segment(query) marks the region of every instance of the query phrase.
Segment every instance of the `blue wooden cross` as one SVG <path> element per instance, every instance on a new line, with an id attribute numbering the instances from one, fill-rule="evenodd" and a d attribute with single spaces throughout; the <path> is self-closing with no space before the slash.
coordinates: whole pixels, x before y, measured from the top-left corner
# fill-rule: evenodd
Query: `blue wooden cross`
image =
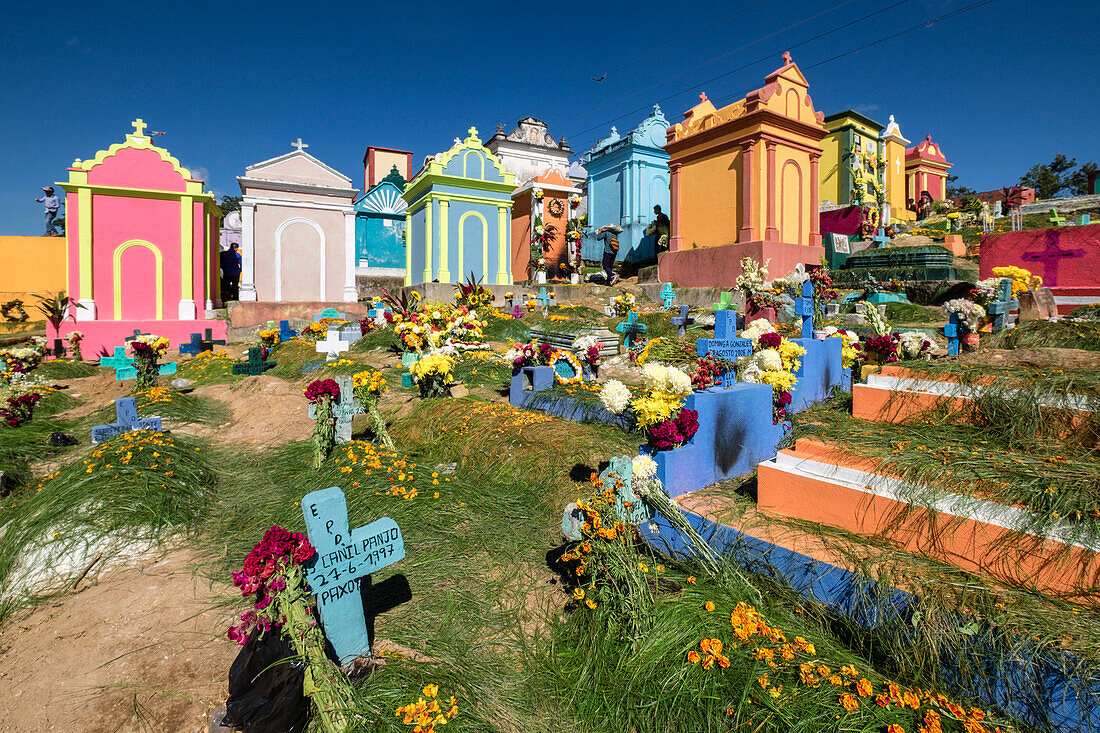
<path id="1" fill-rule="evenodd" d="M 334 319 L 343 320 L 344 316 L 333 308 L 329 307 L 324 309 L 319 313 L 313 315 L 312 322 L 318 322 L 324 319 Z"/>
<path id="2" fill-rule="evenodd" d="M 1046 220 L 1050 223 L 1056 227 L 1065 225 L 1066 221 L 1064 217 L 1060 216 L 1056 209 L 1054 208 L 1050 209 L 1051 216 Z"/>
<path id="3" fill-rule="evenodd" d="M 261 347 L 250 347 L 248 350 L 248 361 L 236 363 L 232 367 L 232 374 L 238 374 L 255 376 L 263 374 L 267 370 L 276 366 L 278 362 L 268 362 L 263 360 Z"/>
<path id="4" fill-rule="evenodd" d="M 298 336 L 298 331 L 289 327 L 289 320 L 281 320 L 279 328 L 279 340 L 284 343 L 293 338 Z"/>
<path id="5" fill-rule="evenodd" d="M 987 306 L 987 313 L 993 317 L 992 332 L 998 333 L 1006 329 L 1011 323 L 1010 313 L 1018 309 L 1018 300 L 1011 297 L 1012 283 L 1011 278 L 1001 278 L 998 294 L 998 299 Z"/>
<path id="6" fill-rule="evenodd" d="M 325 634 L 342 665 L 347 665 L 358 657 L 370 657 L 370 646 L 360 580 L 403 559 L 405 552 L 401 531 L 395 521 L 389 518 L 381 518 L 364 527 L 349 530 L 346 499 L 342 490 L 336 486 L 306 494 L 301 503 L 308 536 L 317 553 L 305 566 L 306 581 L 317 598 L 317 605 Z"/>
<path id="7" fill-rule="evenodd" d="M 151 335 L 143 332 L 139 329 L 134 329 L 133 334 L 124 338 L 124 342 L 127 343 L 136 340 L 137 337 L 144 335 Z"/>
<path id="8" fill-rule="evenodd" d="M 810 280 L 805 280 L 802 285 L 802 296 L 795 299 L 795 315 L 802 317 L 801 338 L 808 339 L 813 339 L 813 319 L 814 315 L 813 298 L 813 285 Z"/>
<path id="9" fill-rule="evenodd" d="M 111 439 L 118 435 L 136 430 L 147 430 L 160 432 L 162 428 L 161 417 L 138 418 L 135 398 L 133 396 L 116 399 L 115 403 L 116 411 L 116 423 L 92 427 L 91 435 L 93 444 L 101 443 Z"/>
<path id="10" fill-rule="evenodd" d="M 550 295 L 547 292 L 545 287 L 541 287 L 538 295 L 536 299 L 540 306 L 545 310 L 549 308 L 551 299 Z"/>
<path id="11" fill-rule="evenodd" d="M 226 340 L 214 340 L 212 336 L 212 329 L 205 329 L 205 334 L 193 333 L 190 336 L 190 343 L 179 346 L 179 354 L 190 354 L 194 355 L 206 351 L 212 351 L 215 344 L 222 345 L 226 344 Z"/>
<path id="12" fill-rule="evenodd" d="M 877 232 L 876 236 L 872 237 L 872 240 L 877 248 L 883 248 L 891 240 L 885 233 L 884 229 L 880 228 Z"/>
<path id="13" fill-rule="evenodd" d="M 686 327 L 693 324 L 695 319 L 688 314 L 689 308 L 688 304 L 681 304 L 679 311 L 679 316 L 674 316 L 670 319 L 672 324 L 678 326 L 678 336 L 682 338 L 686 335 Z"/>
<path id="14" fill-rule="evenodd" d="M 676 294 L 671 285 L 671 283 L 664 283 L 661 291 L 659 294 L 663 302 L 663 310 L 670 310 L 676 297 Z"/>
<path id="15" fill-rule="evenodd" d="M 363 405 L 355 397 L 352 377 L 348 376 L 335 377 L 340 389 L 340 396 L 338 400 L 333 406 L 333 412 L 336 428 L 336 434 L 335 443 L 345 443 L 352 440 L 352 419 L 354 415 L 364 413 Z M 309 403 L 309 418 L 316 420 L 316 403 Z"/>
<path id="16" fill-rule="evenodd" d="M 701 357 L 709 353 L 715 357 L 730 360 L 752 355 L 753 343 L 751 339 L 737 337 L 737 312 L 732 310 L 722 310 L 715 313 L 715 339 L 699 338 L 696 342 L 697 355 Z"/>
<path id="17" fill-rule="evenodd" d="M 633 347 L 636 337 L 644 335 L 647 330 L 647 326 L 643 323 L 637 323 L 638 311 L 632 310 L 627 315 L 627 321 L 619 323 L 616 328 L 619 333 L 624 335 L 624 344 L 628 349 Z"/>
<path id="18" fill-rule="evenodd" d="M 958 313 L 951 313 L 948 322 L 944 328 L 944 333 L 947 340 L 948 355 L 958 355 L 960 352 L 960 343 L 959 339 L 960 333 L 960 321 Z"/>

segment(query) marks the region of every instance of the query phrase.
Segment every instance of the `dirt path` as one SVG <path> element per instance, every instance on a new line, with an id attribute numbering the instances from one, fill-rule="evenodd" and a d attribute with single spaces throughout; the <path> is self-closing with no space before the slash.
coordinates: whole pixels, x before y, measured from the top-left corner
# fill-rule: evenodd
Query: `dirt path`
<path id="1" fill-rule="evenodd" d="M 208 731 L 210 713 L 225 702 L 228 669 L 239 648 L 223 636 L 236 609 L 215 610 L 216 599 L 233 590 L 227 585 L 214 585 L 196 574 L 194 558 L 189 551 L 177 550 L 137 566 L 110 571 L 89 587 L 31 610 L 9 622 L 0 635 L 0 714 L 3 730 L 15 733 L 49 731 L 116 733 L 143 731 L 196 733 Z"/>

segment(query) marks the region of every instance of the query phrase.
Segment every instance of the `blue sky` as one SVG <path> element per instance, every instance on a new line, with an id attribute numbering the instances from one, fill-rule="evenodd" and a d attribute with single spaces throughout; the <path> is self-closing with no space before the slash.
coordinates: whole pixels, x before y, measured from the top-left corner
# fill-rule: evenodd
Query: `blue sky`
<path id="1" fill-rule="evenodd" d="M 943 147 L 962 183 L 982 191 L 1014 182 L 1032 165 L 1058 153 L 1100 161 L 1100 17 L 1085 0 L 999 0 L 833 61 L 829 59 L 977 0 L 745 0 L 681 3 L 614 0 L 601 3 L 453 2 L 326 4 L 279 3 L 26 3 L 7 11 L 0 56 L 0 234 L 41 234 L 40 186 L 65 179 L 68 164 L 122 140 L 135 116 L 167 134 L 156 139 L 218 194 L 239 194 L 235 179 L 247 165 L 290 151 L 289 143 L 300 135 L 314 155 L 362 184 L 362 157 L 368 144 L 414 151 L 414 167 L 475 124 L 484 138 L 530 114 L 543 119 L 580 154 L 616 124 L 621 131 L 633 127 L 657 99 L 673 122 L 705 91 L 712 100 L 728 102 L 759 86 L 787 48 L 807 76 L 815 106 L 827 114 L 852 107 L 885 124 L 890 113 L 913 142 L 929 134 Z M 898 6 L 815 40 L 808 40 L 899 2 Z"/>

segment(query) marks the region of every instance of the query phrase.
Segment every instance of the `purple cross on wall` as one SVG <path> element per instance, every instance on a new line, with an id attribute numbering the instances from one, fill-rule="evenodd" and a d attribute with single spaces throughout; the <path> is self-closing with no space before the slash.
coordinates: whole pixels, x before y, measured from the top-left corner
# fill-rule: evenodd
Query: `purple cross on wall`
<path id="1" fill-rule="evenodd" d="M 1022 259 L 1028 261 L 1037 261 L 1042 263 L 1044 268 L 1043 277 L 1043 284 L 1048 287 L 1058 286 L 1058 278 L 1059 260 L 1065 258 L 1075 259 L 1084 257 L 1086 253 L 1084 249 L 1066 250 L 1061 249 L 1058 243 L 1060 232 L 1052 230 L 1046 233 L 1046 247 L 1042 252 L 1035 251 L 1022 254 Z"/>

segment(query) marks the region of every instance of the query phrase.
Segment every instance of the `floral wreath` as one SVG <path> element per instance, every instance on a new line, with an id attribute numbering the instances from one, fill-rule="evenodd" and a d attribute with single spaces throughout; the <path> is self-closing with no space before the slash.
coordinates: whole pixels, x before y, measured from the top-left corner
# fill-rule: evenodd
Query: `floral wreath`
<path id="1" fill-rule="evenodd" d="M 23 301 L 17 298 L 3 304 L 0 308 L 0 315 L 5 321 L 13 323 L 22 323 L 27 321 L 29 317 L 23 306 Z M 13 310 L 17 312 L 17 316 L 10 315 Z"/>
<path id="2" fill-rule="evenodd" d="M 565 205 L 561 199 L 553 199 L 548 203 L 547 208 L 549 213 L 556 218 L 560 218 L 565 212 Z"/>
<path id="3" fill-rule="evenodd" d="M 548 361 L 548 366 L 554 369 L 555 379 L 558 384 L 565 385 L 578 384 L 583 381 L 583 371 L 579 361 L 571 352 L 562 350 L 555 350 Z M 566 377 L 556 371 L 556 364 L 559 360 L 563 360 L 570 364 L 574 370 L 574 377 Z"/>

